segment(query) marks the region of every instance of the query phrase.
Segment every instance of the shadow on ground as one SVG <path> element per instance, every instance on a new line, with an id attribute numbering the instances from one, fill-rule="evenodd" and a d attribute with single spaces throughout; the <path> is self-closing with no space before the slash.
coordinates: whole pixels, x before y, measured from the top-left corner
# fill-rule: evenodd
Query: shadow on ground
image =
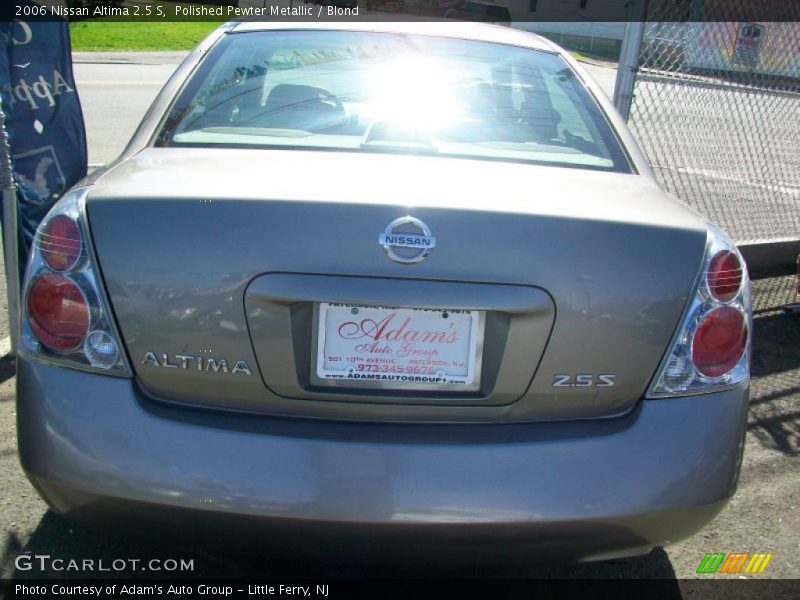
<path id="1" fill-rule="evenodd" d="M 800 389 L 800 314 L 779 313 L 755 318 L 752 368 L 751 403 L 747 428 L 767 447 L 775 449 L 789 456 L 800 456 L 800 408 L 795 401 Z"/>
<path id="2" fill-rule="evenodd" d="M 443 561 L 425 568 L 415 567 L 413 571 L 397 566 L 353 563 L 341 564 L 289 561 L 268 551 L 246 555 L 220 555 L 173 543 L 173 532 L 159 531 L 129 533 L 121 530 L 101 531 L 74 523 L 48 510 L 25 546 L 12 534 L 7 537 L 0 558 L 0 576 L 14 580 L 58 578 L 131 578 L 156 579 L 160 578 L 247 579 L 265 578 L 340 579 L 385 578 L 390 579 L 491 578 L 620 579 L 675 579 L 676 575 L 666 553 L 660 548 L 640 557 L 574 565 L 532 564 L 523 569 L 486 568 L 482 564 L 451 566 Z M 128 567 L 100 572 L 86 571 L 60 571 L 52 568 L 40 569 L 38 559 L 23 559 L 15 569 L 15 559 L 24 552 L 31 556 L 48 555 L 53 558 L 94 559 L 95 569 L 101 563 L 109 569 L 115 560 L 134 558 L 146 562 L 152 559 L 193 561 L 193 569 L 184 573 L 148 571 Z"/>
<path id="3" fill-rule="evenodd" d="M 10 355 L 6 355 L 0 358 L 0 384 L 14 377 L 16 373 L 16 359 Z M 9 399 L 14 398 L 11 395 Z"/>

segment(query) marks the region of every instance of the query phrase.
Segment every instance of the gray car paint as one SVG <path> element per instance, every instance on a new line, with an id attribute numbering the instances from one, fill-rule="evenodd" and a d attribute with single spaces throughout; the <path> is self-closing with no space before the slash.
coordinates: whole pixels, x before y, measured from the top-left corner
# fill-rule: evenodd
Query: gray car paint
<path id="1" fill-rule="evenodd" d="M 516 44 L 559 53 L 582 79 L 617 130 L 638 175 L 623 175 L 489 161 L 322 152 L 146 148 L 182 84 L 216 39 L 233 31 L 270 29 L 281 25 L 252 23 L 221 27 L 188 58 L 166 86 L 123 155 L 126 160 L 97 176 L 87 202 L 103 271 L 133 364 L 144 385 L 159 398 L 274 414 L 386 420 L 442 420 L 465 421 L 532 420 L 608 416 L 629 410 L 645 390 L 691 291 L 705 245 L 704 220 L 658 189 L 640 152 L 605 97 L 570 56 L 540 37 L 489 26 L 448 27 L 441 24 L 335 24 L 335 28 L 395 29 Z M 259 275 L 270 272 L 312 273 L 407 279 L 431 279 L 535 286 L 557 298 L 557 317 L 548 353 L 534 352 L 525 368 L 539 366 L 539 378 L 508 392 L 522 401 L 489 411 L 480 406 L 491 402 L 491 390 L 472 400 L 466 410 L 427 408 L 417 411 L 401 406 L 374 411 L 367 401 L 354 411 L 352 405 L 287 398 L 244 378 L 222 380 L 194 372 L 166 373 L 140 364 L 145 352 L 195 354 L 213 344 L 218 357 L 256 362 L 242 305 L 246 286 Z M 386 261 L 373 239 L 388 222 L 413 210 L 449 242 L 425 262 L 410 269 Z M 572 369 L 585 373 L 615 373 L 618 384 L 612 389 L 552 389 L 552 376 Z M 173 222 L 196 234 L 190 247 L 173 235 Z M 156 285 L 160 305 L 142 322 Z M 484 236 L 489 227 L 500 234 L 497 242 Z M 303 228 L 292 232 L 283 223 L 303 223 Z M 608 344 L 624 331 L 624 341 Z"/>
<path id="2" fill-rule="evenodd" d="M 409 539 L 408 532 L 426 536 L 428 547 L 460 552 L 482 545 L 494 552 L 534 551 L 581 560 L 636 553 L 689 535 L 719 512 L 736 487 L 746 421 L 748 387 L 694 397 L 642 402 L 641 397 L 670 340 L 696 280 L 706 240 L 704 220 L 658 189 L 641 152 L 610 103 L 572 58 L 545 40 L 503 28 L 452 29 L 450 34 L 529 46 L 560 53 L 586 84 L 614 126 L 637 174 L 629 175 L 476 160 L 284 151 L 151 149 L 147 148 L 178 90 L 210 47 L 226 32 L 280 24 L 222 26 L 191 54 L 164 88 L 119 161 L 89 178 L 88 214 L 100 265 L 137 376 L 129 381 L 47 365 L 23 356 L 18 359 L 18 424 L 21 462 L 39 491 L 57 511 L 93 518 L 106 507 L 126 514 L 132 503 L 153 513 L 195 515 L 206 525 L 215 517 L 232 515 L 307 543 L 306 533 L 353 530 Z M 389 402 L 352 402 L 279 396 L 262 379 L 265 361 L 287 361 L 297 333 L 277 332 L 257 322 L 259 306 L 304 304 L 343 292 L 330 276 L 364 278 L 372 298 L 397 296 L 410 305 L 416 289 L 436 287 L 440 298 L 466 286 L 474 298 L 463 306 L 480 307 L 481 289 L 500 291 L 485 307 L 505 316 L 528 312 L 531 325 L 551 333 L 509 359 L 537 373 L 517 401 L 491 404 L 494 386 L 483 397 L 423 406 Z M 427 221 L 441 243 L 426 261 L 412 267 L 388 262 L 376 238 L 390 220 L 408 213 Z M 146 370 L 139 353 L 204 351 L 262 367 L 251 377 L 200 376 L 177 370 Z M 610 390 L 552 390 L 550 375 L 567 370 L 617 372 L 620 383 Z M 302 420 L 238 414 L 236 410 L 316 418 Z M 400 25 L 364 24 L 347 28 L 384 28 Z M 358 420 L 407 421 L 365 425 Z"/>
<path id="3" fill-rule="evenodd" d="M 489 161 L 354 153 L 259 150 L 165 149 L 147 149 L 105 174 L 88 194 L 87 211 L 104 280 L 137 377 L 148 392 L 165 399 L 287 415 L 386 420 L 533 420 L 608 416 L 629 410 L 642 396 L 657 367 L 691 293 L 705 249 L 706 224 L 641 176 Z M 245 289 L 264 273 L 295 273 L 384 279 L 385 285 L 370 292 L 387 304 L 427 304 L 421 292 L 414 294 L 421 280 L 464 283 L 535 287 L 554 299 L 556 315 L 545 353 L 541 351 L 550 326 L 541 326 L 538 340 L 503 357 L 529 372 L 526 382 L 509 391 L 521 401 L 485 410 L 491 391 L 460 408 L 376 407 L 366 399 L 361 408 L 329 398 L 322 402 L 275 395 L 258 378 L 159 368 L 141 362 L 147 352 L 196 355 L 203 350 L 229 361 L 286 361 L 286 352 L 256 357 L 247 321 Z M 408 213 L 428 223 L 439 242 L 427 260 L 410 266 L 389 261 L 376 239 L 390 221 Z M 555 373 L 616 373 L 618 383 L 612 388 L 552 388 Z M 452 293 L 447 301 L 462 306 L 468 299 Z M 325 293 L 306 300 L 325 300 Z"/>
<path id="4" fill-rule="evenodd" d="M 305 532 L 329 532 L 328 543 L 348 527 L 373 537 L 425 539 L 425 546 L 459 553 L 500 542 L 506 552 L 537 552 L 579 560 L 639 552 L 689 535 L 718 512 L 735 489 L 746 423 L 747 387 L 696 397 L 644 402 L 624 417 L 591 421 L 506 425 L 371 425 L 271 418 L 168 406 L 145 397 L 134 381 L 94 375 L 20 359 L 18 367 L 18 425 L 22 464 L 46 499 L 59 511 L 82 514 L 89 518 L 111 505 L 130 518 L 129 501 L 150 508 L 149 515 L 172 509 L 206 527 L 217 516 L 236 515 L 265 527 L 260 542 L 267 543 L 282 523 L 293 531 L 296 544 L 312 544 Z"/>

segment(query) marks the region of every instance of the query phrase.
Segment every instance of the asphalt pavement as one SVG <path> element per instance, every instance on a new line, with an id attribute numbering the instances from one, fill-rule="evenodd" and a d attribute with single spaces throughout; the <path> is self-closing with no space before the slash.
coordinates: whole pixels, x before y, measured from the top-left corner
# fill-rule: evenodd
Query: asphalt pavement
<path id="1" fill-rule="evenodd" d="M 758 316 L 755 325 L 752 398 L 745 455 L 738 492 L 726 509 L 702 531 L 688 539 L 642 557 L 576 566 L 531 566 L 529 571 L 510 574 L 516 576 L 621 578 L 634 577 L 675 579 L 685 596 L 692 595 L 697 579 L 713 577 L 694 573 L 705 552 L 769 552 L 775 555 L 763 577 L 797 578 L 800 573 L 800 390 L 800 317 L 775 311 Z M 15 429 L 15 385 L 13 360 L 0 358 L 0 479 L 3 483 L 0 499 L 0 577 L 25 578 L 44 574 L 14 568 L 15 557 L 26 551 L 66 558 L 101 558 L 109 562 L 117 558 L 193 558 L 195 571 L 183 575 L 207 577 L 325 576 L 360 577 L 375 575 L 409 577 L 446 575 L 474 576 L 474 571 L 405 571 L 390 567 L 377 572 L 374 566 L 267 562 L 261 556 L 230 555 L 223 551 L 172 541 L 161 531 L 132 532 L 76 526 L 46 508 L 21 471 L 16 454 Z M 75 72 L 87 122 L 90 162 L 98 166 L 116 158 L 163 83 L 177 65 L 181 55 L 80 55 L 76 55 Z M 614 69 L 587 65 L 609 95 L 613 89 Z M 142 576 L 136 571 L 120 571 L 115 576 Z"/>
<path id="2" fill-rule="evenodd" d="M 110 162 L 121 153 L 147 110 L 166 81 L 187 53 L 74 53 L 74 73 L 86 124 L 89 155 L 89 164 L 95 167 Z"/>
<path id="3" fill-rule="evenodd" d="M 779 90 L 747 86 L 736 86 L 708 77 L 688 81 L 661 72 L 641 74 L 636 84 L 629 125 L 651 163 L 656 176 L 665 188 L 701 213 L 709 216 L 739 244 L 798 238 L 800 218 L 800 161 L 797 150 L 800 139 L 800 95 Z"/>

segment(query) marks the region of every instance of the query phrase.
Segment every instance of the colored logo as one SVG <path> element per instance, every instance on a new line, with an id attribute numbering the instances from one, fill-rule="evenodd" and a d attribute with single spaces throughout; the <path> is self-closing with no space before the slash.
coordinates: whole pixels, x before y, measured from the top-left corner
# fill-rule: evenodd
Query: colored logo
<path id="1" fill-rule="evenodd" d="M 752 574 L 763 573 L 774 555 L 771 553 L 744 553 L 706 553 L 699 565 L 696 572 L 702 574 L 726 573 L 729 574 L 748 573 Z"/>

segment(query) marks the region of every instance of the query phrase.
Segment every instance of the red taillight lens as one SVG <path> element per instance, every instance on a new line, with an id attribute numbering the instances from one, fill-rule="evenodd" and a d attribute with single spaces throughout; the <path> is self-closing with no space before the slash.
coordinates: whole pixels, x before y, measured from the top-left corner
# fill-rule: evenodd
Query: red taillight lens
<path id="1" fill-rule="evenodd" d="M 57 215 L 48 221 L 40 232 L 40 241 L 39 246 L 45 262 L 53 269 L 59 271 L 68 270 L 75 266 L 81 255 L 82 243 L 81 235 L 76 222 L 65 215 Z"/>
<path id="2" fill-rule="evenodd" d="M 87 333 L 90 317 L 89 310 L 85 298 L 76 284 L 63 275 L 48 273 L 36 278 L 30 288 L 27 299 L 27 310 L 29 322 L 34 333 L 43 344 L 56 351 L 67 351 L 74 350 L 82 344 Z"/>
<path id="3" fill-rule="evenodd" d="M 709 312 L 700 323 L 694 335 L 692 346 L 692 359 L 697 370 L 706 377 L 719 377 L 731 371 L 744 354 L 747 345 L 748 337 L 747 325 L 743 314 L 737 309 L 730 307 L 722 307 Z"/>
<path id="4" fill-rule="evenodd" d="M 713 297 L 722 302 L 729 302 L 735 298 L 739 291 L 742 283 L 743 273 L 742 266 L 738 257 L 735 253 L 726 250 L 717 253 L 711 260 L 709 264 L 707 275 L 708 288 Z"/>

